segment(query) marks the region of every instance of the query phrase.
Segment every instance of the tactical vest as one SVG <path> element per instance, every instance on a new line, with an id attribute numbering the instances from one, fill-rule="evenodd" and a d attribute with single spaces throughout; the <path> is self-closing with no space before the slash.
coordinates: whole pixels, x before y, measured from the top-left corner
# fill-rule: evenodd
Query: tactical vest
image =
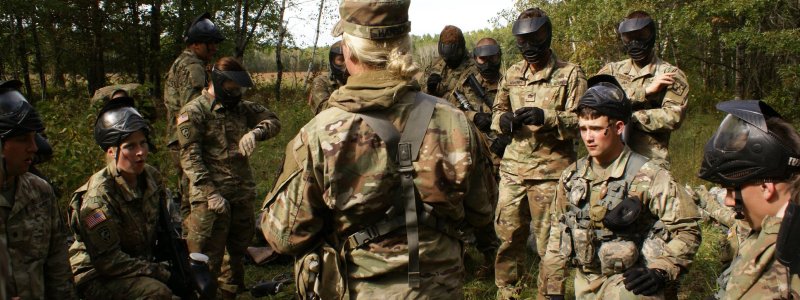
<path id="1" fill-rule="evenodd" d="M 456 226 L 446 219 L 436 217 L 431 206 L 420 201 L 417 190 L 413 183 L 414 175 L 413 162 L 417 160 L 422 142 L 431 119 L 436 103 L 447 103 L 442 100 L 420 92 L 415 92 L 413 107 L 409 115 L 402 132 L 398 131 L 387 117 L 384 111 L 370 112 L 364 112 L 358 114 L 367 124 L 387 145 L 388 156 L 398 164 L 401 180 L 400 196 L 395 197 L 395 202 L 385 213 L 385 217 L 380 221 L 350 235 L 345 240 L 345 249 L 355 249 L 405 226 L 407 236 L 408 254 L 408 276 L 409 286 L 415 289 L 420 287 L 419 246 L 419 224 L 428 227 L 450 236 L 458 238 L 459 234 Z"/>
<path id="2" fill-rule="evenodd" d="M 568 249 L 564 255 L 573 258 L 572 265 L 588 267 L 597 266 L 599 262 L 595 258 L 597 254 L 597 249 L 601 243 L 616 240 L 632 242 L 637 245 L 641 244 L 648 232 L 615 232 L 601 225 L 606 212 L 614 208 L 622 202 L 628 193 L 628 189 L 634 178 L 644 164 L 648 161 L 647 157 L 630 151 L 630 156 L 626 164 L 624 174 L 621 178 L 609 180 L 606 184 L 606 195 L 593 204 L 590 199 L 590 189 L 588 181 L 580 176 L 588 170 L 588 157 L 583 158 L 578 161 L 576 170 L 571 173 L 565 186 L 568 199 L 567 211 L 563 217 L 566 227 L 563 233 L 568 240 Z"/>

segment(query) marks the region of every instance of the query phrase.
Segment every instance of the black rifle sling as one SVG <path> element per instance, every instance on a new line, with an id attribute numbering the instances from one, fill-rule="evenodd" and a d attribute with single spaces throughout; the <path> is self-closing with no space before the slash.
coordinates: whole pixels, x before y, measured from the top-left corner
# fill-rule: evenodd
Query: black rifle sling
<path id="1" fill-rule="evenodd" d="M 436 99 L 425 94 L 417 92 L 414 101 L 413 107 L 405 123 L 405 127 L 401 134 L 383 114 L 363 113 L 359 114 L 362 118 L 378 135 L 386 144 L 389 157 L 395 158 L 401 174 L 402 197 L 400 203 L 395 203 L 395 211 L 405 211 L 405 222 L 409 255 L 408 278 L 410 288 L 419 288 L 420 284 L 419 251 L 419 228 L 415 188 L 413 182 L 414 174 L 413 161 L 417 160 L 422 142 L 433 113 Z"/>

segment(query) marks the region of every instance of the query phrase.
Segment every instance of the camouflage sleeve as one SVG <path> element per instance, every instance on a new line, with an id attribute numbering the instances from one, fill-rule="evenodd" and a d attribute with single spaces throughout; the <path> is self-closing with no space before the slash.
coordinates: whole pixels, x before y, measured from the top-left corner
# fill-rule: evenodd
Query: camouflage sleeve
<path id="1" fill-rule="evenodd" d="M 87 252 L 91 258 L 92 265 L 101 276 L 115 277 L 127 275 L 148 275 L 150 263 L 142 259 L 132 257 L 120 249 L 120 238 L 122 234 L 118 224 L 118 216 L 113 213 L 107 204 L 109 200 L 104 195 L 85 199 L 79 214 L 79 233 L 83 242 L 85 243 Z"/>
<path id="2" fill-rule="evenodd" d="M 571 139 L 575 137 L 578 131 L 577 107 L 580 99 L 587 89 L 587 83 L 584 72 L 577 64 L 570 73 L 567 80 L 566 94 L 566 98 L 562 99 L 564 110 L 555 110 L 545 109 L 544 112 L 545 119 L 542 127 L 546 129 L 557 129 L 559 139 L 564 140 Z"/>
<path id="3" fill-rule="evenodd" d="M 679 128 L 683 119 L 687 105 L 687 96 L 689 91 L 689 87 L 687 79 L 684 73 L 680 70 L 676 68 L 672 72 L 676 73 L 674 77 L 674 83 L 666 88 L 660 108 L 641 110 L 634 112 L 632 119 L 637 125 L 637 127 L 646 132 L 662 132 L 671 131 Z M 659 96 L 663 93 L 658 93 L 652 96 Z"/>
<path id="4" fill-rule="evenodd" d="M 328 100 L 331 94 L 328 90 L 328 83 L 324 75 L 319 75 L 313 80 L 313 84 L 310 91 L 309 97 L 310 99 L 309 104 L 313 113 L 317 114 L 326 108 Z"/>
<path id="5" fill-rule="evenodd" d="M 474 165 L 469 175 L 469 190 L 465 195 L 464 204 L 466 221 L 476 228 L 488 224 L 492 221 L 493 204 L 497 202 L 497 183 L 494 176 L 490 152 L 486 144 L 480 139 L 478 130 L 470 121 L 470 143 Z"/>
<path id="6" fill-rule="evenodd" d="M 500 129 L 500 118 L 503 113 L 511 111 L 511 105 L 510 101 L 509 90 L 506 80 L 506 76 L 503 76 L 498 86 L 498 91 L 496 95 L 493 103 L 492 112 L 492 122 L 491 129 L 498 134 L 502 134 L 502 131 Z"/>
<path id="7" fill-rule="evenodd" d="M 207 197 L 216 191 L 216 187 L 211 178 L 208 169 L 203 160 L 203 135 L 206 130 L 205 121 L 202 114 L 189 105 L 183 108 L 178 118 L 177 131 L 180 144 L 180 161 L 182 169 L 189 179 L 189 185 L 196 187 L 200 192 L 202 196 L 198 199 L 191 199 L 191 201 L 206 201 Z"/>
<path id="8" fill-rule="evenodd" d="M 272 112 L 262 105 L 257 103 L 246 101 L 248 102 L 243 102 L 247 108 L 248 127 L 255 129 L 260 129 L 261 133 L 256 139 L 262 141 L 274 137 L 280 132 L 281 124 L 276 114 Z"/>
<path id="9" fill-rule="evenodd" d="M 54 195 L 50 186 L 46 186 L 49 191 L 46 195 L 50 198 L 48 201 L 51 205 L 51 214 L 50 218 L 51 222 L 51 236 L 50 238 L 48 256 L 44 266 L 45 299 L 77 299 L 74 290 L 72 276 L 68 255 L 67 238 L 68 234 L 62 214 L 58 206 L 58 202 Z"/>
<path id="10" fill-rule="evenodd" d="M 662 222 L 667 232 L 666 237 L 661 237 L 664 242 L 663 247 L 657 257 L 648 257 L 648 267 L 662 269 L 668 272 L 672 280 L 676 280 L 679 274 L 688 268 L 701 243 L 700 229 L 697 221 L 700 217 L 699 211 L 694 202 L 684 188 L 676 183 L 668 171 L 661 169 L 653 176 L 644 180 L 651 180 L 649 188 L 640 196 L 651 213 Z M 641 180 L 645 177 L 637 177 L 632 186 L 636 184 L 636 180 Z M 637 193 L 633 188 L 630 192 Z"/>
<path id="11" fill-rule="evenodd" d="M 203 90 L 206 85 L 206 72 L 205 68 L 202 64 L 194 63 L 187 66 L 188 75 L 186 88 L 186 92 L 185 96 L 180 99 L 184 102 L 179 104 L 182 107 L 192 100 L 201 95 Z"/>
<path id="12" fill-rule="evenodd" d="M 307 140 L 304 127 L 294 139 L 287 144 L 282 171 L 274 188 L 267 197 L 263 206 L 261 229 L 267 241 L 279 253 L 290 255 L 302 254 L 307 249 L 316 243 L 318 234 L 322 231 L 324 223 L 324 214 L 318 213 L 328 208 L 323 205 L 322 192 L 318 178 L 322 178 L 322 174 L 316 171 L 313 164 L 311 147 Z M 321 153 L 317 151 L 313 153 Z"/>
<path id="13" fill-rule="evenodd" d="M 567 203 L 566 190 L 564 185 L 574 168 L 574 164 L 563 172 L 560 180 L 551 206 L 550 223 L 550 233 L 545 250 L 545 254 L 540 263 L 540 270 L 538 278 L 539 295 L 565 295 L 565 278 L 569 274 L 566 269 L 568 257 L 563 255 L 561 249 L 562 239 L 567 237 L 565 235 L 566 226 L 563 217 L 567 207 Z"/>

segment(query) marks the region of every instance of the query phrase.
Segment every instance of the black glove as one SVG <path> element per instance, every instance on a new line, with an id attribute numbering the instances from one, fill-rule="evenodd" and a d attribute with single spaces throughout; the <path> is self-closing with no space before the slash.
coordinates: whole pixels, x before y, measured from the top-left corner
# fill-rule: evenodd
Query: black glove
<path id="1" fill-rule="evenodd" d="M 513 127 L 518 126 L 519 125 L 514 124 L 514 117 L 513 113 L 509 112 L 506 112 L 501 115 L 500 120 L 500 126 L 501 132 L 505 134 L 509 134 L 513 132 Z"/>
<path id="2" fill-rule="evenodd" d="M 541 108 L 535 107 L 522 107 L 515 111 L 515 123 L 529 125 L 536 125 L 538 126 L 544 124 L 544 112 Z"/>
<path id="3" fill-rule="evenodd" d="M 667 283 L 668 277 L 665 270 L 643 267 L 636 267 L 628 269 L 623 275 L 624 277 L 624 284 L 626 289 L 637 295 L 651 296 L 662 290 Z"/>
<path id="4" fill-rule="evenodd" d="M 442 79 L 441 75 L 436 73 L 433 73 L 429 75 L 429 76 L 426 83 L 427 88 L 427 92 L 428 94 L 432 94 L 436 92 L 438 85 L 441 83 Z"/>
<path id="5" fill-rule="evenodd" d="M 502 158 L 503 157 L 506 146 L 511 143 L 511 137 L 507 135 L 499 135 L 490 146 L 490 149 L 493 153 Z"/>
<path id="6" fill-rule="evenodd" d="M 479 130 L 483 132 L 487 132 L 491 130 L 490 129 L 492 121 L 492 115 L 489 113 L 476 113 L 473 118 L 473 122 Z"/>

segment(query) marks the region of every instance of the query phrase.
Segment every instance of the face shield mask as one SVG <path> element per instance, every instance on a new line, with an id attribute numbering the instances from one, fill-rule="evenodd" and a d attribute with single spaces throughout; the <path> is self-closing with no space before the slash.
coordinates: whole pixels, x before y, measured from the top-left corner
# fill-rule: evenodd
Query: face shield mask
<path id="1" fill-rule="evenodd" d="M 242 96 L 247 90 L 247 88 L 252 87 L 253 83 L 249 75 L 246 71 L 222 71 L 214 67 L 211 74 L 215 97 L 215 102 L 223 105 L 227 110 L 236 107 L 241 100 Z M 226 82 L 232 82 L 227 84 Z"/>
<path id="2" fill-rule="evenodd" d="M 634 18 L 626 19 L 619 24 L 618 31 L 623 42 L 623 49 L 637 64 L 642 65 L 650 62 L 652 55 L 656 39 L 655 24 L 651 18 Z"/>
<path id="3" fill-rule="evenodd" d="M 455 44 L 445 44 L 440 41 L 438 44 L 438 52 L 449 68 L 454 69 L 458 67 L 464 59 L 465 51 L 463 43 Z"/>
<path id="4" fill-rule="evenodd" d="M 529 64 L 540 65 L 546 64 L 547 55 L 550 47 L 552 36 L 552 27 L 549 18 L 545 16 L 544 17 L 520 19 L 515 22 L 512 29 L 512 33 L 517 37 L 517 46 L 522 55 Z"/>
<path id="5" fill-rule="evenodd" d="M 473 49 L 473 57 L 482 77 L 490 81 L 495 82 L 500 79 L 501 53 L 499 45 L 483 45 Z M 482 63 L 477 61 L 480 56 L 484 62 Z"/>
<path id="6" fill-rule="evenodd" d="M 341 47 L 341 42 L 336 42 L 331 48 L 329 52 L 329 68 L 332 76 L 338 81 L 343 84 L 344 84 L 349 76 L 344 60 L 343 51 Z M 336 64 L 337 58 L 341 58 L 341 64 Z"/>

